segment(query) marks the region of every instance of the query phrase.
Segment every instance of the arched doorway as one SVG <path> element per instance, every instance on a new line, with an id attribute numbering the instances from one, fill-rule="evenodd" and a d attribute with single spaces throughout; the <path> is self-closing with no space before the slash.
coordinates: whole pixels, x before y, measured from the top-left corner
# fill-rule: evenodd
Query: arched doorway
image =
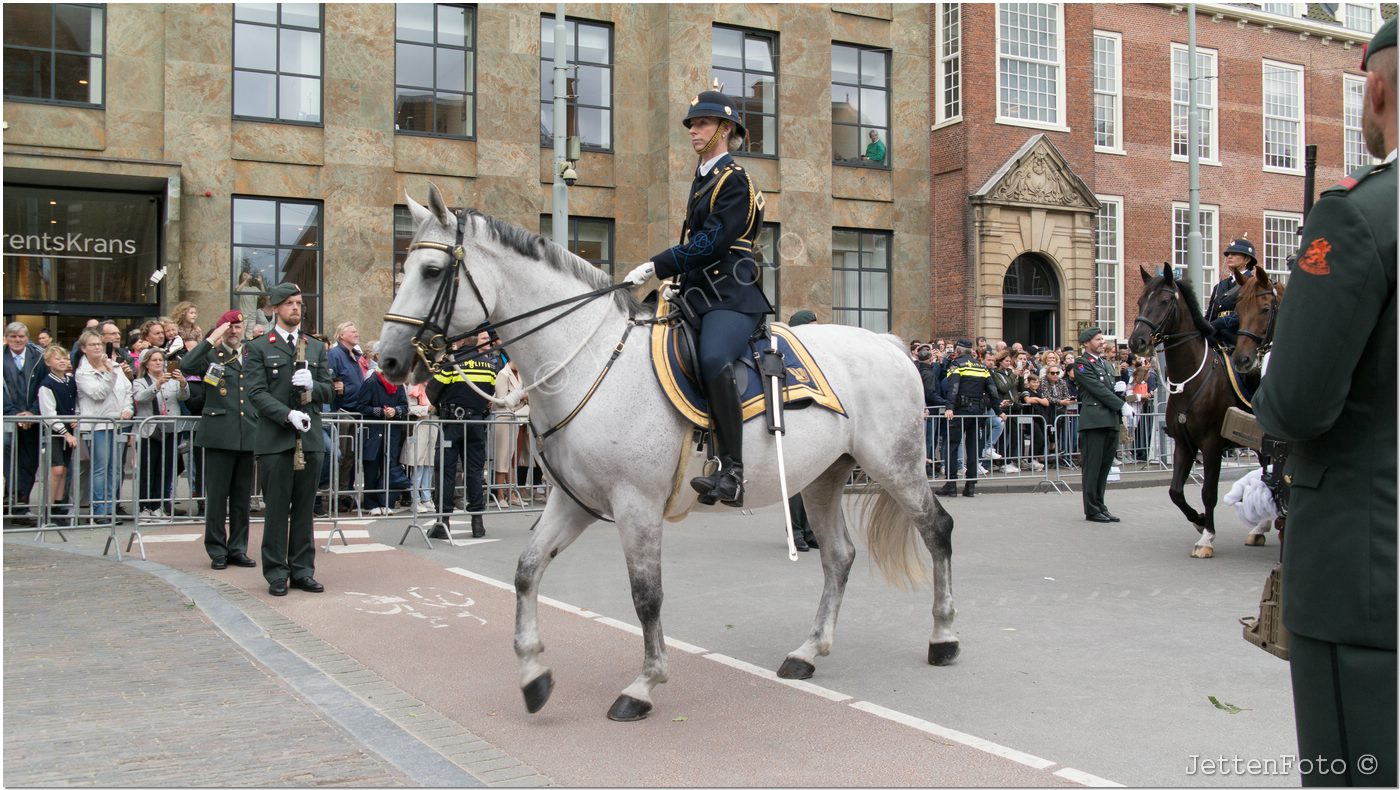
<path id="1" fill-rule="evenodd" d="M 1008 343 L 1020 342 L 1025 346 L 1054 347 L 1060 345 L 1058 334 L 1060 299 L 1058 280 L 1051 265 L 1041 255 L 1026 253 L 1017 257 L 1008 268 L 1003 281 L 1003 339 Z"/>

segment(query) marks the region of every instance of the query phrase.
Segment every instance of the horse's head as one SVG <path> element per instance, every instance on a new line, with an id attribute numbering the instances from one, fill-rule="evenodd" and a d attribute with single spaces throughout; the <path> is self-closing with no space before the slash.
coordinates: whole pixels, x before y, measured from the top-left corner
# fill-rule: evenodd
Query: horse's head
<path id="1" fill-rule="evenodd" d="M 1139 266 L 1144 285 L 1143 293 L 1138 302 L 1138 315 L 1129 338 L 1129 349 L 1138 356 L 1149 356 L 1156 345 L 1162 341 L 1163 337 L 1180 326 L 1183 297 L 1173 275 L 1171 264 L 1163 264 L 1163 275 L 1154 277 L 1144 266 Z"/>
<path id="2" fill-rule="evenodd" d="M 1236 314 L 1239 320 L 1238 335 L 1232 361 L 1239 372 L 1246 374 L 1252 373 L 1259 367 L 1263 354 L 1267 352 L 1273 341 L 1274 327 L 1284 288 L 1283 284 L 1272 282 L 1262 266 L 1255 266 L 1253 277 L 1245 277 L 1240 271 L 1234 274 L 1240 287 L 1236 307 Z"/>
<path id="3" fill-rule="evenodd" d="M 496 279 L 493 267 L 482 265 L 488 256 L 474 254 L 479 217 L 471 212 L 460 216 L 449 209 L 438 188 L 430 183 L 428 207 L 424 207 L 406 195 L 407 203 L 417 227 L 405 263 L 402 283 L 386 317 L 380 341 L 380 367 L 392 381 L 422 381 L 429 375 L 428 360 L 437 361 L 447 350 L 448 344 L 488 320 L 494 302 Z"/>

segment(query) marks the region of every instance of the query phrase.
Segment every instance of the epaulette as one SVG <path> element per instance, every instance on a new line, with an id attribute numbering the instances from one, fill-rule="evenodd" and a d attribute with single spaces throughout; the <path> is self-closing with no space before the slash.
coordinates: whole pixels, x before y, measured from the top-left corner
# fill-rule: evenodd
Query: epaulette
<path id="1" fill-rule="evenodd" d="M 1345 177 L 1337 184 L 1324 190 L 1322 194 L 1343 194 L 1352 190 L 1368 177 L 1375 173 L 1382 172 L 1390 168 L 1394 160 L 1362 167 Z"/>

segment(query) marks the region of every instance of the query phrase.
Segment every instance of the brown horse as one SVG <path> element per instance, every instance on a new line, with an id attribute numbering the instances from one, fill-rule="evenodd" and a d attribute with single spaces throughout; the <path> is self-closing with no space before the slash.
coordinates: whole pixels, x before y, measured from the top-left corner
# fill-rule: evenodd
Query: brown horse
<path id="1" fill-rule="evenodd" d="M 1163 382 L 1169 394 L 1165 429 L 1174 441 L 1173 475 L 1169 491 L 1171 500 L 1196 527 L 1201 536 L 1189 554 L 1194 558 L 1212 558 L 1215 533 L 1213 514 L 1218 498 L 1218 487 L 1223 451 L 1235 445 L 1220 435 L 1227 409 L 1240 403 L 1228 381 L 1223 353 L 1211 345 L 1212 329 L 1202 314 L 1196 294 L 1188 283 L 1175 279 L 1171 265 L 1163 265 L 1163 275 L 1155 277 L 1140 266 L 1145 288 L 1138 305 L 1139 313 L 1128 344 L 1133 353 L 1147 357 L 1157 345 L 1163 346 L 1166 359 Z M 1202 501 L 1205 513 L 1198 513 L 1186 500 L 1183 490 L 1199 451 L 1203 469 Z"/>
<path id="2" fill-rule="evenodd" d="M 1240 288 L 1236 308 L 1236 314 L 1240 323 L 1236 345 L 1231 360 L 1239 374 L 1250 375 L 1256 373 L 1262 364 L 1262 359 L 1272 345 L 1275 322 L 1285 289 L 1284 283 L 1271 281 L 1263 267 L 1255 266 L 1253 276 L 1247 277 L 1237 271 L 1234 276 Z"/>

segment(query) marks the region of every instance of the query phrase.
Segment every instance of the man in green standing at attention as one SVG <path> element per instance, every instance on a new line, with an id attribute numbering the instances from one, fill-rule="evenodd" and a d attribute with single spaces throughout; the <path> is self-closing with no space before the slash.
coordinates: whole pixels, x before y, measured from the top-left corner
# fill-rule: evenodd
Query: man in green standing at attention
<path id="1" fill-rule="evenodd" d="M 289 584 L 307 592 L 322 593 L 325 587 L 314 578 L 313 506 L 326 449 L 321 426 L 320 405 L 333 401 L 334 395 L 325 342 L 302 330 L 303 300 L 298 286 L 285 282 L 268 290 L 268 300 L 275 312 L 275 324 L 265 335 L 249 342 L 244 371 L 248 399 L 252 402 L 259 415 L 255 446 L 265 505 L 265 516 L 262 546 L 263 572 L 273 596 L 286 596 Z M 295 446 L 300 438 L 305 468 L 294 470 Z M 305 365 L 296 362 L 298 343 L 305 342 Z M 302 392 L 310 392 L 309 402 L 303 402 Z"/>
<path id="2" fill-rule="evenodd" d="M 1080 410 L 1078 428 L 1082 460 L 1081 469 L 1082 499 L 1086 520 L 1098 523 L 1113 523 L 1121 520 L 1107 510 L 1104 500 L 1107 479 L 1118 448 L 1121 417 L 1131 407 L 1114 390 L 1117 372 L 1112 363 L 1103 357 L 1105 342 L 1101 327 L 1091 326 L 1081 331 L 1078 339 L 1085 353 L 1077 361 L 1076 378 L 1080 396 Z"/>
<path id="3" fill-rule="evenodd" d="M 1302 241 L 1277 318 L 1273 352 L 1254 405 L 1263 430 L 1293 443 L 1284 470 L 1289 489 L 1289 509 L 1282 570 L 1283 622 L 1290 635 L 1290 661 L 1299 757 L 1313 762 L 1301 782 L 1308 786 L 1396 786 L 1397 777 L 1397 460 L 1396 291 L 1397 269 L 1397 71 L 1396 20 L 1392 17 L 1374 37 L 1364 55 L 1363 135 L 1369 152 L 1383 162 L 1358 170 L 1322 194 L 1305 222 Z"/>

